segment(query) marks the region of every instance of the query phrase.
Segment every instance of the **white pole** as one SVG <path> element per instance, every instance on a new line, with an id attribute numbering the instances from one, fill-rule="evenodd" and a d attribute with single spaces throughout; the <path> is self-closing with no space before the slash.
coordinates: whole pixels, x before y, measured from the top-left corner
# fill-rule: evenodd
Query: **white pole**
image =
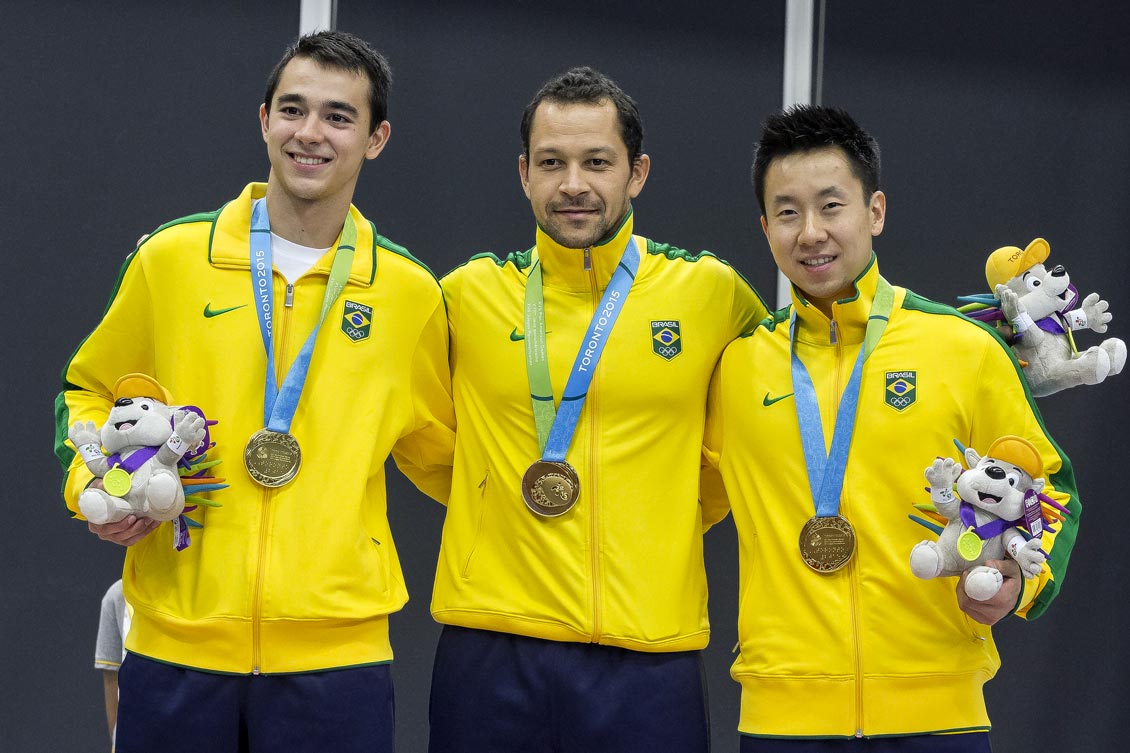
<path id="1" fill-rule="evenodd" d="M 785 46 L 783 84 L 783 108 L 796 104 L 811 104 L 812 95 L 813 59 L 814 0 L 786 0 Z M 790 280 L 779 272 L 777 278 L 777 308 L 784 307 L 791 302 Z"/>
<path id="2" fill-rule="evenodd" d="M 334 29 L 336 24 L 336 0 L 301 0 L 300 7 L 299 35 L 304 35 L 318 31 Z"/>

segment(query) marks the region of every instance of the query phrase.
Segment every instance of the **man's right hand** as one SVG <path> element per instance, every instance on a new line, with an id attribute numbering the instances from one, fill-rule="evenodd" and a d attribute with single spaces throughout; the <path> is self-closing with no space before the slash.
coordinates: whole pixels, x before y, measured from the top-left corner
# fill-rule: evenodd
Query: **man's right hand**
<path id="1" fill-rule="evenodd" d="M 88 523 L 89 530 L 101 539 L 125 546 L 130 546 L 136 543 L 148 535 L 160 525 L 160 521 L 148 518 L 139 518 L 134 515 L 130 515 L 120 521 L 103 524 Z"/>

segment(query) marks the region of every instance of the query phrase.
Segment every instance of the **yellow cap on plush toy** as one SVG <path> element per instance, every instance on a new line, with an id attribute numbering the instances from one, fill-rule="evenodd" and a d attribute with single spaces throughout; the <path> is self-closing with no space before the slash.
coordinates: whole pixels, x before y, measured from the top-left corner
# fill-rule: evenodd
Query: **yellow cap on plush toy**
<path id="1" fill-rule="evenodd" d="M 1008 246 L 997 249 L 989 257 L 986 264 L 986 278 L 990 289 L 995 291 L 997 284 L 1004 284 L 1035 264 L 1043 263 L 1049 255 L 1050 251 L 1049 244 L 1042 238 L 1035 239 L 1023 250 L 1014 246 Z"/>
<path id="2" fill-rule="evenodd" d="M 999 438 L 989 447 L 986 456 L 1008 463 L 1025 471 L 1034 479 L 1042 477 L 1044 470 L 1041 458 L 1036 448 L 1029 441 L 1017 436 L 1007 435 Z"/>
<path id="3" fill-rule="evenodd" d="M 172 403 L 172 398 L 169 392 L 153 378 L 145 374 L 139 373 L 131 373 L 120 378 L 114 386 L 113 397 L 114 402 L 123 397 L 128 397 L 132 398 L 145 397 L 160 401 L 168 405 Z"/>

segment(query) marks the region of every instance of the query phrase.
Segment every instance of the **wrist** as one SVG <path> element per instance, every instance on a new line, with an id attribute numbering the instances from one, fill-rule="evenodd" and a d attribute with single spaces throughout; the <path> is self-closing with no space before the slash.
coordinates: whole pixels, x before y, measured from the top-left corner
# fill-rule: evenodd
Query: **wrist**
<path id="1" fill-rule="evenodd" d="M 174 432 L 165 443 L 165 446 L 169 448 L 177 457 L 183 456 L 187 450 L 187 444 L 178 434 Z"/>
<path id="2" fill-rule="evenodd" d="M 1020 312 L 1011 322 L 1016 332 L 1021 333 L 1025 332 L 1035 324 L 1031 316 L 1026 312 Z"/>
<path id="3" fill-rule="evenodd" d="M 101 459 L 105 457 L 102 452 L 99 444 L 93 442 L 80 445 L 76 448 L 84 462 L 90 462 Z"/>

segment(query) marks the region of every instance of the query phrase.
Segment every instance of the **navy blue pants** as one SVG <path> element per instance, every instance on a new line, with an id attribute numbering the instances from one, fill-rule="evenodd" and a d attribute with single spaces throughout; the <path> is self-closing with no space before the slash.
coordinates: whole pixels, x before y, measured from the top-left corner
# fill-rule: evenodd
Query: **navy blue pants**
<path id="1" fill-rule="evenodd" d="M 988 733 L 966 733 L 949 735 L 925 735 L 898 737 L 800 740 L 786 739 L 758 738 L 746 736 L 741 736 L 740 753 L 992 753 Z"/>
<path id="2" fill-rule="evenodd" d="M 445 626 L 438 644 L 433 673 L 430 708 L 430 753 L 656 753 L 708 753 L 709 725 L 701 652 L 646 653 L 593 644 L 549 641 L 502 633 Z"/>
<path id="3" fill-rule="evenodd" d="M 168 665 L 129 653 L 119 671 L 120 695 L 115 753 L 277 753 L 284 750 L 288 753 L 392 753 L 394 738 L 394 703 L 390 668 L 388 664 L 310 673 L 249 676 L 214 674 Z"/>

